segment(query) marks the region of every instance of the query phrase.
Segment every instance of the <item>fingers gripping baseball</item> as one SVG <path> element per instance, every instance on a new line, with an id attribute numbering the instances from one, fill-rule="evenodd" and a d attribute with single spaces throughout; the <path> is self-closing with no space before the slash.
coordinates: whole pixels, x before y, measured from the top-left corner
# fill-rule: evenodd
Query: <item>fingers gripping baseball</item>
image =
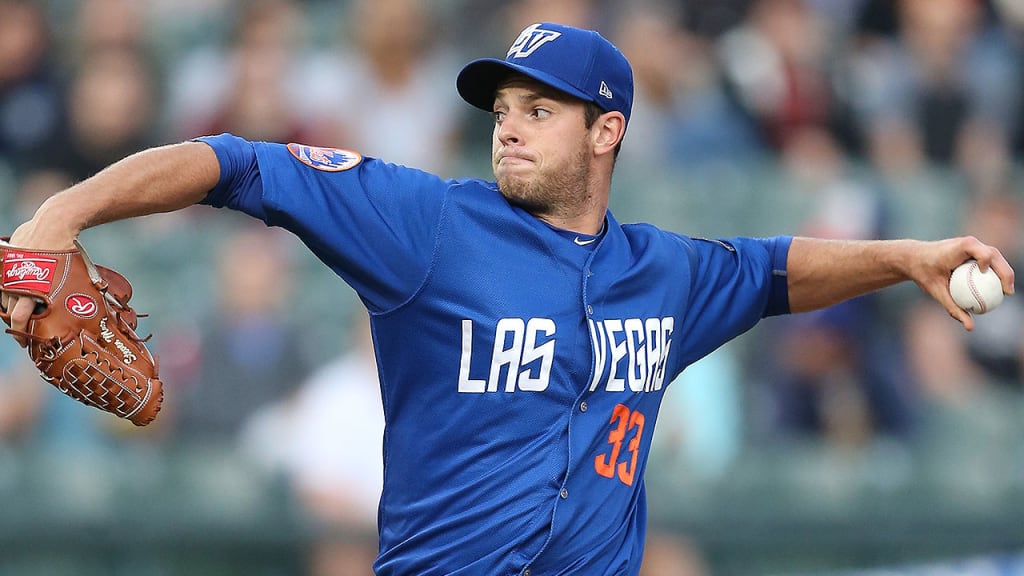
<path id="1" fill-rule="evenodd" d="M 974 322 L 971 312 L 986 311 L 990 308 L 965 306 L 957 302 L 956 292 L 970 289 L 957 287 L 962 275 L 953 275 L 955 271 L 965 263 L 975 261 L 979 273 L 986 273 L 990 270 L 998 276 L 1001 293 L 990 297 L 990 301 L 1001 300 L 1002 294 L 1014 294 L 1014 271 L 1005 258 L 997 248 L 985 244 L 971 236 L 940 242 L 935 260 L 929 263 L 929 272 L 918 283 L 930 294 L 943 305 L 951 317 L 961 322 L 967 330 L 973 330 Z"/>
<path id="2" fill-rule="evenodd" d="M 1006 259 L 999 250 L 994 247 L 983 245 L 975 239 L 971 238 L 981 246 L 977 251 L 972 252 L 966 260 L 972 259 L 977 261 L 979 270 L 984 273 L 990 269 L 995 272 L 999 279 L 1001 284 L 1003 294 L 1010 295 L 1014 293 L 1015 289 L 1015 272 Z"/>

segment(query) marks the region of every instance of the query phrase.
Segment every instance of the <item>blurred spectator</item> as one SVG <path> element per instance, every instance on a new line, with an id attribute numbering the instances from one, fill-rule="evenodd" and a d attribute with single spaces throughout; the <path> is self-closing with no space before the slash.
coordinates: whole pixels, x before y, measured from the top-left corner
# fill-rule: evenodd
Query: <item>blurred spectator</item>
<path id="1" fill-rule="evenodd" d="M 87 178 L 118 159 L 159 142 L 156 119 L 161 101 L 159 73 L 153 66 L 143 42 L 144 27 L 137 3 L 120 0 L 89 0 L 76 5 L 72 27 L 65 38 L 67 85 L 62 91 L 57 116 L 61 121 L 45 142 L 46 153 L 37 153 L 24 175 L 26 180 L 35 179 L 34 171 L 43 171 L 46 178 L 62 178 L 71 183 Z M 38 122 L 49 122 L 50 113 L 39 109 L 23 110 L 16 123 L 30 126 Z M 40 198 L 30 198 L 26 203 L 33 203 Z M 51 71 L 65 67 L 52 67 Z"/>
<path id="2" fill-rule="evenodd" d="M 383 408 L 371 335 L 366 317 L 360 313 L 353 321 L 350 338 L 343 354 L 319 368 L 295 395 L 260 412 L 247 424 L 244 450 L 266 465 L 283 472 L 293 487 L 304 512 L 314 521 L 318 536 L 315 541 L 311 558 L 311 576 L 361 576 L 368 573 L 377 551 L 376 530 L 377 507 L 383 484 L 382 440 L 384 429 Z"/>
<path id="3" fill-rule="evenodd" d="M 780 152 L 778 164 L 782 181 L 775 195 L 767 200 L 765 210 L 775 210 L 773 217 L 782 229 L 820 237 L 842 239 L 874 239 L 886 236 L 889 232 L 889 200 L 871 177 L 860 173 L 837 139 L 822 126 L 808 126 L 794 130 L 787 144 Z"/>
<path id="4" fill-rule="evenodd" d="M 308 90 L 302 104 L 312 122 L 329 131 L 317 133 L 316 140 L 357 150 L 366 155 L 444 175 L 453 172 L 456 161 L 454 154 L 460 143 L 460 113 L 466 109 L 456 96 L 452 81 L 461 63 L 442 42 L 447 36 L 435 33 L 440 24 L 434 21 L 429 5 L 423 0 L 353 0 L 346 13 L 345 22 L 348 41 L 308 62 L 306 84 Z"/>
<path id="5" fill-rule="evenodd" d="M 165 400 L 167 417 L 173 419 L 174 433 L 184 440 L 235 444 L 245 422 L 258 410 L 293 393 L 309 373 L 309 362 L 299 327 L 290 314 L 294 297 L 295 267 L 285 241 L 291 238 L 278 231 L 261 227 L 241 226 L 224 239 L 217 255 L 214 295 L 217 301 L 212 315 L 203 326 L 191 381 L 181 382 Z"/>
<path id="6" fill-rule="evenodd" d="M 19 175 L 36 168 L 58 148 L 63 119 L 59 61 L 55 59 L 47 14 L 42 4 L 33 0 L 0 0 L 0 163 L 9 162 Z"/>
<path id="7" fill-rule="evenodd" d="M 981 368 L 970 360 L 964 345 L 964 337 L 959 334 L 957 328 L 949 326 L 950 318 L 942 311 L 919 305 L 909 311 L 906 322 L 909 366 L 923 397 L 928 402 L 956 405 L 973 396 L 989 385 Z"/>
<path id="8" fill-rule="evenodd" d="M 765 144 L 775 150 L 782 150 L 800 129 L 810 126 L 822 126 L 837 130 L 846 115 L 845 102 L 836 90 L 834 72 L 836 55 L 833 34 L 826 21 L 810 8 L 805 0 L 756 0 L 744 22 L 724 34 L 719 41 L 719 53 L 727 80 L 744 110 L 756 123 Z"/>
<path id="9" fill-rule="evenodd" d="M 1019 72 L 1007 39 L 998 28 L 988 26 L 983 6 L 974 0 L 901 0 L 897 5 L 898 35 L 891 39 L 874 37 L 853 53 L 853 81 L 855 97 L 870 156 L 875 166 L 884 171 L 911 172 L 923 162 L 952 166 L 962 157 L 971 158 L 971 146 L 986 140 L 986 149 L 1005 149 L 1017 121 L 1020 84 Z"/>
<path id="10" fill-rule="evenodd" d="M 73 181 L 79 181 L 92 175 L 118 159 L 158 143 L 159 139 L 156 133 L 156 117 L 160 94 L 155 77 L 156 73 L 143 53 L 136 48 L 126 47 L 104 47 L 82 59 L 74 72 L 67 105 L 68 129 L 60 154 L 49 154 L 52 163 L 48 167 L 62 171 Z"/>
<path id="11" fill-rule="evenodd" d="M 684 31 L 677 23 L 680 18 L 670 10 L 653 8 L 642 4 L 623 12 L 616 42 L 633 64 L 635 89 L 634 104 L 628 134 L 629 145 L 623 148 L 619 164 L 640 173 L 712 161 L 739 161 L 762 149 L 756 127 L 744 116 L 724 90 L 722 75 L 708 40 Z"/>
<path id="12" fill-rule="evenodd" d="M 759 373 L 765 390 L 756 391 L 756 410 L 768 410 L 767 437 L 821 443 L 830 448 L 858 449 L 868 447 L 882 439 L 908 440 L 913 432 L 916 401 L 902 369 L 902 360 L 892 336 L 879 329 L 870 300 L 854 300 L 822 311 L 794 316 L 773 325 L 766 338 L 776 344 L 758 352 L 760 360 L 750 369 Z"/>
<path id="13" fill-rule="evenodd" d="M 131 0 L 82 0 L 77 3 L 75 18 L 75 35 L 71 57 L 78 60 L 89 57 L 95 52 L 113 48 L 143 50 L 147 44 L 147 34 L 145 4 Z"/>
<path id="14" fill-rule="evenodd" d="M 201 44 L 184 56 L 171 72 L 169 116 L 174 138 L 181 139 L 227 131 L 254 140 L 324 143 L 316 141 L 303 116 L 303 109 L 311 105 L 306 84 L 300 73 L 305 56 L 305 15 L 298 0 L 258 0 L 254 2 L 237 2 L 238 13 L 228 45 Z"/>
<path id="15" fill-rule="evenodd" d="M 824 310 L 780 318 L 766 326 L 766 344 L 756 351 L 753 372 L 763 375 L 764 389 L 754 393 L 766 396 L 753 407 L 769 406 L 768 429 L 784 437 L 821 440 L 835 447 L 864 447 L 881 438 L 907 438 L 912 431 L 914 400 L 902 369 L 898 334 L 884 320 L 879 296 L 873 295 L 848 301 Z M 793 134 L 781 158 L 786 177 L 785 196 L 771 199 L 782 211 L 798 214 L 803 220 L 791 226 L 801 234 L 838 239 L 874 239 L 884 236 L 885 209 L 876 190 L 856 176 L 840 145 L 822 128 L 804 127 Z"/>

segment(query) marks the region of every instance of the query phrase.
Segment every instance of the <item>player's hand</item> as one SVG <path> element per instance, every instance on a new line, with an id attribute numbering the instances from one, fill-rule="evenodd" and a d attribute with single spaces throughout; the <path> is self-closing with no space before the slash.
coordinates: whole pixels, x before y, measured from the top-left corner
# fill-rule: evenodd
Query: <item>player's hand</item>
<path id="1" fill-rule="evenodd" d="M 966 330 L 974 330 L 974 320 L 970 313 L 958 306 L 954 301 L 949 291 L 949 280 L 952 270 L 967 260 L 976 259 L 982 271 L 993 269 L 1000 278 L 1004 294 L 1014 294 L 1014 270 L 1000 251 L 995 247 L 985 244 L 973 236 L 968 236 L 933 242 L 921 243 L 919 253 L 911 270 L 911 278 L 927 293 L 940 303 L 951 317 L 962 323 Z"/>
<path id="2" fill-rule="evenodd" d="M 27 247 L 45 250 L 63 250 L 73 247 L 76 234 L 66 231 L 61 233 L 60 228 L 53 226 L 41 226 L 38 216 L 19 226 L 12 235 L 8 243 L 14 246 Z M 0 292 L 0 307 L 5 315 L 9 314 L 10 327 L 17 331 L 26 332 L 29 320 L 37 304 L 32 298 L 21 297 L 4 292 Z M 24 348 L 28 343 L 23 338 L 15 336 L 15 340 Z"/>

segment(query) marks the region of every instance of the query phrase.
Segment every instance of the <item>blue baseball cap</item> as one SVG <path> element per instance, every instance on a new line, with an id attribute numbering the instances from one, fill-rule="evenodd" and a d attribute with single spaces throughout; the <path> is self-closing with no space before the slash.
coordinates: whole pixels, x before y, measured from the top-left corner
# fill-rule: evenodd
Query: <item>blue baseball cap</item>
<path id="1" fill-rule="evenodd" d="M 531 25 L 524 29 L 510 47 L 504 60 L 493 58 L 483 58 L 472 61 L 464 67 L 457 77 L 457 89 L 462 98 L 474 106 L 487 111 L 493 111 L 494 97 L 498 84 L 512 72 L 517 72 L 577 98 L 596 104 L 605 111 L 620 111 L 628 124 L 633 98 L 633 79 L 631 66 L 623 54 L 610 42 L 596 32 L 558 24 L 545 22 Z"/>

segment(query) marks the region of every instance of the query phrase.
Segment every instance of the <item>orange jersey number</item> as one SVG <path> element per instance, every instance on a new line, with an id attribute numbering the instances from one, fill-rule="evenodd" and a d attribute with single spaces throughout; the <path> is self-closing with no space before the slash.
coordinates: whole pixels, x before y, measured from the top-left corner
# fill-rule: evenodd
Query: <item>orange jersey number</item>
<path id="1" fill-rule="evenodd" d="M 629 486 L 633 484 L 645 419 L 643 414 L 638 411 L 632 411 L 621 403 L 614 407 L 609 422 L 612 426 L 607 442 L 611 447 L 609 452 L 603 453 L 595 457 L 595 469 L 598 474 L 607 478 L 613 478 L 617 475 L 620 481 Z M 627 446 L 627 456 L 619 462 L 623 442 L 630 431 L 635 431 Z"/>

